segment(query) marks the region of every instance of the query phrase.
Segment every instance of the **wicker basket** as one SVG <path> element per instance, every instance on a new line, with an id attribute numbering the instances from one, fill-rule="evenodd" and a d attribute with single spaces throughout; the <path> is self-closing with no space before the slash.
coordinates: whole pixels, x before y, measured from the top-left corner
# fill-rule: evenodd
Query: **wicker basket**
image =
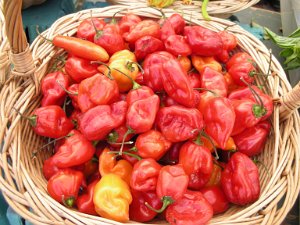
<path id="1" fill-rule="evenodd" d="M 46 189 L 47 183 L 42 174 L 42 161 L 49 156 L 47 152 L 39 152 L 36 157 L 32 158 L 32 152 L 42 145 L 43 139 L 35 135 L 26 119 L 22 119 L 14 109 L 15 108 L 28 116 L 39 104 L 39 82 L 45 74 L 53 56 L 62 52 L 38 36 L 29 49 L 21 24 L 21 0 L 5 0 L 4 10 L 6 19 L 10 24 L 14 24 L 14 28 L 8 26 L 7 33 L 12 51 L 11 56 L 15 68 L 10 74 L 11 78 L 5 84 L 0 93 L 0 112 L 1 116 L 0 143 L 3 143 L 0 160 L 0 164 L 2 173 L 0 177 L 0 187 L 5 199 L 14 210 L 24 218 L 36 224 L 53 224 L 57 225 L 70 224 L 120 224 L 120 223 L 102 218 L 81 213 L 65 207 L 57 202 L 48 195 Z M 267 77 L 266 91 L 270 93 L 275 99 L 274 113 L 271 118 L 273 130 L 263 152 L 258 158 L 269 168 L 270 174 L 260 166 L 261 193 L 260 197 L 255 203 L 242 207 L 232 206 L 226 213 L 216 216 L 211 220 L 211 224 L 238 224 L 242 225 L 253 224 L 280 224 L 283 220 L 295 202 L 299 191 L 300 127 L 300 121 L 299 114 L 295 110 L 300 104 L 300 84 L 293 91 L 282 68 L 276 59 L 272 56 L 271 73 L 279 75 Z M 209 22 L 199 19 L 193 19 L 192 23 L 201 25 L 215 31 L 222 30 L 226 27 L 237 36 L 240 47 L 251 54 L 263 72 L 267 74 L 270 54 L 267 48 L 255 37 L 233 23 L 222 19 L 214 18 Z M 90 17 L 91 9 L 70 15 L 65 16 L 56 21 L 49 30 L 45 31 L 43 35 L 50 39 L 58 34 L 69 35 L 75 34 L 76 28 L 82 20 Z M 111 18 L 114 13 L 127 7 L 121 6 L 113 6 L 105 8 L 93 9 L 92 13 L 94 17 Z M 161 13 L 151 8 L 140 8 L 136 7 L 129 10 L 139 15 L 158 19 Z M 152 223 L 166 224 L 166 221 L 156 221 Z M 128 224 L 141 224 L 132 221 Z"/>
<path id="2" fill-rule="evenodd" d="M 208 14 L 211 15 L 223 18 L 227 18 L 234 13 L 248 8 L 258 3 L 260 0 L 212 0 L 208 3 L 207 10 Z M 201 10 L 202 0 L 194 0 L 189 4 L 185 4 L 186 0 L 177 0 L 172 5 L 167 8 L 172 9 L 179 12 L 182 12 L 191 16 L 197 16 L 201 15 Z M 122 0 L 107 0 L 112 4 L 117 4 L 136 7 L 148 6 L 148 0 L 136 0 L 132 1 Z"/>

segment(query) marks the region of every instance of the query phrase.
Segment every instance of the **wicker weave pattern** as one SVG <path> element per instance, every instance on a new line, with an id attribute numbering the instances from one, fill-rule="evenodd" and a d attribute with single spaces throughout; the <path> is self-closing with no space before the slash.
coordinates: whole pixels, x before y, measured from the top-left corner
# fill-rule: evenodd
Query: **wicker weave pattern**
<path id="1" fill-rule="evenodd" d="M 99 217 L 83 214 L 65 207 L 57 202 L 48 195 L 46 189 L 46 181 L 42 174 L 42 161 L 50 155 L 48 151 L 40 151 L 34 158 L 31 153 L 40 147 L 44 140 L 34 134 L 27 120 L 21 118 L 14 108 L 28 116 L 39 104 L 40 98 L 35 95 L 37 88 L 30 77 L 16 76 L 4 85 L 0 94 L 0 113 L 1 117 L 0 136 L 0 142 L 4 141 L 0 159 L 0 165 L 3 171 L 0 177 L 0 186 L 5 198 L 12 208 L 24 218 L 36 224 L 53 224 L 57 225 L 68 224 L 86 224 L 90 225 L 97 224 L 121 224 L 116 222 Z M 296 200 L 300 187 L 299 171 L 300 133 L 299 127 L 300 121 L 299 115 L 295 111 L 284 122 L 280 122 L 280 109 L 285 101 L 277 101 L 272 118 L 273 130 L 266 145 L 265 150 L 258 158 L 268 167 L 269 173 L 259 164 L 261 187 L 261 197 L 254 203 L 244 207 L 231 207 L 226 213 L 213 218 L 210 224 L 238 224 L 242 225 L 259 224 L 269 225 L 280 224 Z M 233 23 L 226 20 L 214 18 L 209 22 L 200 19 L 193 19 L 192 23 L 201 25 L 213 30 L 218 31 L 230 26 L 227 30 L 234 33 L 238 39 L 240 47 L 251 54 L 259 66 L 262 72 L 267 73 L 270 54 L 264 45 L 252 35 Z M 52 44 L 38 37 L 30 47 L 36 68 L 34 75 L 38 82 L 45 75 L 53 57 L 63 51 L 54 48 Z M 42 34 L 51 40 L 57 34 L 74 35 L 77 27 L 82 20 L 90 17 L 91 9 L 77 13 L 65 16 L 56 21 L 49 30 Z M 271 72 L 279 76 L 268 76 L 265 88 L 276 100 L 291 91 L 291 87 L 282 68 L 277 60 L 272 56 Z M 114 13 L 127 8 L 120 5 L 92 10 L 93 17 L 111 18 Z M 159 18 L 160 14 L 156 9 L 136 7 L 129 10 L 138 15 L 155 18 Z M 12 4 L 16 4 L 19 0 L 11 0 Z M 278 206 L 279 200 L 283 200 L 283 204 Z M 165 224 L 164 220 L 156 222 L 160 224 Z M 165 14 L 170 15 L 171 10 L 167 10 Z M 140 224 L 131 221 L 129 224 Z M 261 78 L 257 83 L 262 84 Z M 124 11 L 117 15 L 122 16 Z M 289 112 L 293 110 L 287 107 Z M 185 19 L 189 20 L 189 15 Z"/>

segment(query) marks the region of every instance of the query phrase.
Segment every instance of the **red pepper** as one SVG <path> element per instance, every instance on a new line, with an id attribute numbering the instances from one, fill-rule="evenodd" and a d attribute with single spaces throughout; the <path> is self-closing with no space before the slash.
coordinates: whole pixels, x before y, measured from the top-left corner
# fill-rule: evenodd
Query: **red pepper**
<path id="1" fill-rule="evenodd" d="M 77 198 L 79 191 L 80 188 L 83 181 L 83 176 L 82 172 L 69 169 L 65 169 L 65 170 L 59 172 L 52 176 L 49 180 L 47 186 L 47 188 L 49 195 L 57 201 L 64 204 L 65 206 L 69 207 L 73 207 L 74 204 Z"/>
<path id="2" fill-rule="evenodd" d="M 198 73 L 190 72 L 192 73 L 188 73 L 188 77 L 190 84 L 192 87 L 193 88 L 200 88 L 201 86 L 200 74 Z"/>
<path id="3" fill-rule="evenodd" d="M 254 162 L 246 155 L 239 152 L 235 152 L 232 156 L 229 161 L 222 173 L 221 180 L 222 188 L 229 202 L 239 205 L 244 205 L 255 202 L 259 198 L 260 192 L 259 174 L 258 169 Z"/>
<path id="4" fill-rule="evenodd" d="M 78 27 L 76 35 L 78 38 L 85 39 L 91 42 L 94 42 L 94 37 L 96 33 L 95 28 L 98 30 L 102 30 L 103 28 L 106 24 L 104 20 L 103 19 L 93 18 L 91 19 L 86 19 L 81 22 Z"/>
<path id="5" fill-rule="evenodd" d="M 178 164 L 179 160 L 179 155 L 181 146 L 185 143 L 183 142 L 176 142 L 178 143 L 173 143 L 169 150 L 167 152 L 159 161 L 161 163 L 165 165 L 173 165 Z"/>
<path id="6" fill-rule="evenodd" d="M 167 94 L 171 97 L 177 102 L 187 107 L 194 107 L 195 103 L 195 97 L 193 89 L 189 82 L 187 75 L 187 74 L 183 69 L 180 63 L 176 60 L 170 60 L 163 64 L 163 66 L 162 79 L 164 88 Z"/>
<path id="7" fill-rule="evenodd" d="M 203 187 L 205 186 L 205 185 L 209 180 L 213 170 L 213 159 L 211 153 L 209 149 L 201 145 L 196 141 L 196 143 L 190 141 L 183 144 L 183 145 L 180 150 L 179 159 L 179 164 L 181 164 L 182 165 L 184 169 L 186 174 L 189 175 L 189 188 L 198 189 L 198 190 Z M 196 177 L 199 177 L 195 185 L 195 180 L 192 180 Z"/>
<path id="8" fill-rule="evenodd" d="M 217 71 L 209 67 L 205 67 L 201 72 L 201 76 L 200 78 L 201 84 L 201 88 L 204 88 L 213 91 L 218 95 L 223 97 L 227 97 L 228 88 L 227 85 L 226 81 L 223 75 Z"/>
<path id="9" fill-rule="evenodd" d="M 114 54 L 114 53 L 119 51 L 125 49 L 125 43 L 122 36 L 119 32 L 119 29 L 113 24 L 108 24 L 102 29 L 104 30 L 98 30 L 94 40 L 94 43 L 104 48 L 108 53 L 110 55 Z"/>
<path id="10" fill-rule="evenodd" d="M 121 144 L 125 135 L 128 131 L 128 129 L 125 124 L 122 125 L 116 128 L 110 133 L 107 136 L 107 141 L 111 146 L 116 147 L 120 147 L 120 142 Z M 126 142 L 130 140 L 134 135 L 135 134 L 127 134 L 124 140 Z"/>
<path id="11" fill-rule="evenodd" d="M 172 106 L 166 107 L 160 109 L 157 115 L 157 120 L 156 122 L 158 127 L 166 139 L 172 142 L 178 142 L 183 141 L 194 138 L 198 133 L 194 131 L 202 130 L 204 126 L 203 118 L 201 113 L 197 109 L 191 108 L 187 108 L 180 106 Z"/>
<path id="12" fill-rule="evenodd" d="M 66 62 L 65 66 L 65 70 L 68 75 L 77 83 L 79 83 L 83 80 L 94 75 L 98 73 L 97 67 L 99 67 L 95 64 L 91 64 L 90 61 L 79 57 L 73 56 L 69 56 Z"/>
<path id="13" fill-rule="evenodd" d="M 187 56 L 191 54 L 192 52 L 192 51 L 186 40 L 183 36 L 179 35 L 171 35 L 165 40 L 165 44 L 166 50 L 176 56 Z"/>
<path id="14" fill-rule="evenodd" d="M 172 98 L 166 94 L 163 94 L 161 97 L 161 105 L 165 107 L 174 106 L 176 105 L 179 106 L 181 105 Z"/>
<path id="15" fill-rule="evenodd" d="M 191 191 L 187 191 L 183 196 L 183 197 L 173 204 L 169 206 L 166 212 L 166 220 L 172 225 L 202 225 L 207 224 L 213 215 L 213 209 L 212 207 L 200 192 Z"/>
<path id="16" fill-rule="evenodd" d="M 237 52 L 239 53 L 235 53 L 226 64 L 226 67 L 227 71 L 235 64 L 239 64 L 244 62 L 248 62 L 252 63 L 255 68 L 256 66 L 254 60 L 248 53 L 244 52 Z"/>
<path id="17" fill-rule="evenodd" d="M 79 128 L 80 130 L 88 140 L 103 140 L 111 130 L 119 126 L 125 122 L 125 117 L 127 110 L 127 103 L 124 101 L 120 101 L 109 105 L 103 105 L 97 106 L 91 109 L 83 114 L 81 119 Z"/>
<path id="18" fill-rule="evenodd" d="M 126 36 L 125 35 L 125 40 L 130 43 L 135 43 L 139 38 L 150 35 L 156 38 L 159 38 L 160 36 L 160 27 L 158 23 L 152 20 L 142 20 L 142 21 L 138 23 L 134 26 L 130 28 L 130 30 Z"/>
<path id="19" fill-rule="evenodd" d="M 160 101 L 159 96 L 155 95 L 150 96 L 150 97 L 136 101 L 129 105 L 126 117 L 126 122 L 127 126 L 131 128 L 134 132 L 136 134 L 143 133 L 151 129 L 154 123 L 157 112 L 158 112 Z"/>
<path id="20" fill-rule="evenodd" d="M 162 24 L 160 31 L 160 39 L 164 42 L 166 41 L 168 37 L 172 35 L 176 35 L 175 31 L 171 23 L 167 18 L 166 20 L 160 21 Z"/>
<path id="21" fill-rule="evenodd" d="M 157 181 L 158 177 L 161 167 L 155 160 L 151 158 L 146 158 L 148 159 L 143 159 L 139 161 L 134 165 L 133 170 L 131 177 L 130 183 L 130 187 L 135 190 L 145 192 L 152 191 L 156 190 Z"/>
<path id="22" fill-rule="evenodd" d="M 173 14 L 168 18 L 167 19 L 171 24 L 176 34 L 182 34 L 185 26 L 185 21 L 181 15 L 176 13 Z"/>
<path id="23" fill-rule="evenodd" d="M 240 86 L 247 86 L 247 84 L 240 79 L 242 79 L 248 83 L 248 84 L 252 84 L 254 81 L 254 74 L 256 73 L 256 69 L 251 62 L 240 62 L 242 63 L 232 65 L 228 71 L 228 72 L 231 76 L 235 84 L 239 85 Z"/>
<path id="24" fill-rule="evenodd" d="M 154 95 L 154 93 L 152 89 L 146 86 L 140 86 L 139 88 L 130 90 L 127 95 L 126 98 L 127 104 L 130 105 L 139 100 L 144 99 L 150 97 Z"/>
<path id="25" fill-rule="evenodd" d="M 130 29 L 137 24 L 142 21 L 140 17 L 132 13 L 129 13 L 121 17 L 121 19 L 118 23 L 120 29 L 120 33 L 123 35 L 124 33 L 129 32 Z"/>
<path id="26" fill-rule="evenodd" d="M 68 93 L 69 92 L 68 94 L 72 101 L 72 104 L 75 109 L 79 109 L 78 100 L 78 94 L 79 88 L 79 84 L 74 84 L 70 85 L 67 89 Z"/>
<path id="27" fill-rule="evenodd" d="M 147 222 L 153 219 L 157 214 L 157 213 L 150 209 L 145 205 L 146 202 L 152 207 L 157 210 L 161 209 L 162 203 L 155 193 L 155 191 L 152 191 L 142 192 L 134 190 L 131 190 L 131 192 L 133 200 L 131 204 L 130 203 L 129 214 L 130 219 L 139 222 Z"/>
<path id="28" fill-rule="evenodd" d="M 238 151 L 245 154 L 250 157 L 258 154 L 262 152 L 265 143 L 269 134 L 269 133 L 271 126 L 269 122 L 267 121 L 263 121 L 254 126 L 247 129 L 235 136 L 233 136 L 234 141 L 237 146 Z"/>
<path id="29" fill-rule="evenodd" d="M 159 51 L 161 52 L 156 52 L 148 55 L 145 59 L 143 65 L 144 70 L 144 74 L 143 78 L 144 84 L 151 88 L 154 91 L 162 91 L 164 90 L 162 78 L 162 72 L 163 74 L 162 65 L 165 61 L 166 62 L 171 59 L 175 59 L 175 57 L 171 54 L 165 51 Z"/>
<path id="30" fill-rule="evenodd" d="M 51 157 L 47 159 L 46 159 L 43 164 L 43 173 L 44 177 L 48 180 L 54 175 L 58 172 L 62 170 L 63 169 L 58 168 L 54 163 Z"/>
<path id="31" fill-rule="evenodd" d="M 138 61 L 142 60 L 149 54 L 159 51 L 163 51 L 165 47 L 162 41 L 154 37 L 150 36 L 146 36 L 139 38 L 135 43 L 135 54 Z"/>
<path id="32" fill-rule="evenodd" d="M 34 110 L 33 115 L 27 119 L 29 119 L 35 133 L 41 136 L 53 138 L 59 138 L 65 136 L 73 129 L 74 125 L 71 120 L 67 118 L 65 113 L 61 107 L 55 105 L 51 105 L 49 106 L 41 107 Z"/>
<path id="33" fill-rule="evenodd" d="M 93 197 L 94 189 L 96 185 L 98 182 L 98 180 L 96 180 L 89 184 L 87 189 L 87 193 L 82 195 L 77 198 L 76 204 L 80 212 L 92 215 L 98 215 L 95 210 L 95 207 L 93 201 Z"/>
<path id="34" fill-rule="evenodd" d="M 86 179 L 88 179 L 95 174 L 98 170 L 98 166 L 99 162 L 97 157 L 94 155 L 91 159 L 83 164 L 83 171 L 82 171 Z"/>
<path id="35" fill-rule="evenodd" d="M 168 150 L 171 146 L 171 142 L 170 142 L 163 136 L 161 132 L 154 130 L 150 130 L 140 135 L 137 138 L 135 145 L 137 149 L 137 154 L 143 158 L 150 158 L 155 160 L 159 160 Z"/>
<path id="36" fill-rule="evenodd" d="M 229 52 L 233 50 L 237 45 L 237 40 L 236 36 L 224 30 L 225 31 L 222 31 L 218 32 L 218 34 L 221 38 L 223 43 L 223 47 L 222 51 L 217 57 L 221 62 L 226 63 L 229 59 Z"/>
<path id="37" fill-rule="evenodd" d="M 113 80 L 104 75 L 98 74 L 97 74 L 92 77 L 88 78 L 84 80 L 79 84 L 78 97 L 78 105 L 82 112 L 85 112 L 90 109 L 98 105 L 104 105 L 109 104 L 113 102 L 117 99 L 119 95 L 119 91 L 118 86 L 115 80 Z"/>
<path id="38" fill-rule="evenodd" d="M 225 212 L 229 207 L 229 203 L 224 193 L 220 187 L 216 186 L 211 186 L 213 187 L 206 187 L 201 189 L 200 191 L 203 195 L 204 197 L 213 208 L 213 211 L 214 215 L 217 214 Z"/>
<path id="39" fill-rule="evenodd" d="M 204 56 L 214 56 L 220 54 L 223 48 L 223 44 L 222 40 L 217 33 L 203 27 L 199 26 L 185 26 L 184 31 L 184 36 L 186 36 L 193 53 L 197 55 Z"/>
<path id="40" fill-rule="evenodd" d="M 95 152 L 95 149 L 91 142 L 86 139 L 80 132 L 76 130 L 72 130 L 68 135 L 69 137 L 65 138 L 64 143 L 59 147 L 57 152 L 51 157 L 54 165 L 60 168 L 66 168 L 78 165 L 80 165 L 90 160 L 93 156 Z"/>
<path id="41" fill-rule="evenodd" d="M 67 89 L 69 85 L 69 81 L 68 76 L 59 71 L 52 73 L 48 74 L 42 79 L 41 84 L 41 88 L 43 97 L 41 101 L 41 106 L 58 105 L 62 105 L 66 96 L 66 91 L 65 93 L 64 89 Z"/>

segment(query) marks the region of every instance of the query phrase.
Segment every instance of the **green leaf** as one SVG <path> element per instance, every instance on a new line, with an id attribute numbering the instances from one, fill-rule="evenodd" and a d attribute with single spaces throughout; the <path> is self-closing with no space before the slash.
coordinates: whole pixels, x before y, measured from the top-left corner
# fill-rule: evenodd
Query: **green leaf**
<path id="1" fill-rule="evenodd" d="M 293 52 L 294 52 L 292 48 L 286 48 L 288 49 L 284 49 L 278 54 L 281 56 L 286 58 L 287 57 L 293 54 Z"/>
<path id="2" fill-rule="evenodd" d="M 295 38 L 300 37 L 300 27 L 293 32 L 293 33 L 288 36 L 288 37 Z"/>
<path id="3" fill-rule="evenodd" d="M 279 47 L 284 48 L 289 48 L 293 47 L 299 43 L 300 41 L 300 37 L 293 38 L 289 37 L 286 37 L 280 36 L 276 34 L 267 28 L 265 27 L 266 34 L 270 37 L 272 41 L 278 45 Z"/>
<path id="4" fill-rule="evenodd" d="M 300 67 L 300 58 L 295 58 L 294 60 L 289 63 L 288 64 L 286 68 L 283 69 L 287 70 L 291 70 L 296 69 Z"/>

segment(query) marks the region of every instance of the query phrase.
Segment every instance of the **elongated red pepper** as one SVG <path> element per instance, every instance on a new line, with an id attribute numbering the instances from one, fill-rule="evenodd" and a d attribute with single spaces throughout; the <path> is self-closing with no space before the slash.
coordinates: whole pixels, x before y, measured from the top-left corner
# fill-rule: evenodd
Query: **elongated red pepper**
<path id="1" fill-rule="evenodd" d="M 138 162 L 134 165 L 132 174 L 130 182 L 130 187 L 135 190 L 144 192 L 157 190 L 156 189 L 156 188 L 158 177 L 161 167 L 161 165 L 157 163 L 154 159 L 148 158 L 147 159 L 143 159 Z"/>
<path id="2" fill-rule="evenodd" d="M 41 101 L 41 105 L 43 106 L 56 105 L 62 105 L 66 96 L 66 91 L 65 93 L 64 89 L 67 89 L 69 85 L 69 81 L 68 76 L 59 71 L 52 73 L 48 74 L 42 79 L 41 84 L 41 88 L 43 97 Z"/>
<path id="3" fill-rule="evenodd" d="M 242 153 L 237 152 L 232 155 L 229 161 L 222 173 L 221 180 L 222 188 L 229 202 L 239 205 L 244 205 L 252 203 L 258 199 L 260 194 L 259 172 L 257 167 L 251 159 L 246 155 Z"/>
<path id="4" fill-rule="evenodd" d="M 165 44 L 166 50 L 176 56 L 187 56 L 191 54 L 192 52 L 192 51 L 189 45 L 184 37 L 179 35 L 171 35 L 165 40 Z"/>
<path id="5" fill-rule="evenodd" d="M 95 18 L 90 18 L 92 19 L 87 19 L 82 21 L 79 25 L 77 29 L 76 37 L 87 40 L 91 42 L 94 42 L 94 37 L 96 34 L 95 28 L 98 30 L 102 30 L 103 28 L 106 24 L 104 20 L 103 19 Z"/>
<path id="6" fill-rule="evenodd" d="M 77 198 L 76 204 L 80 212 L 92 215 L 97 215 L 97 211 L 96 213 L 95 208 L 93 201 L 93 197 L 94 189 L 95 187 L 98 182 L 98 180 L 96 180 L 91 183 L 91 184 L 88 185 L 87 193 L 82 195 Z"/>
<path id="7" fill-rule="evenodd" d="M 95 149 L 91 142 L 86 139 L 80 132 L 76 130 L 72 130 L 68 135 L 70 136 L 66 138 L 65 137 L 64 143 L 59 147 L 57 152 L 51 157 L 54 164 L 55 165 L 60 168 L 67 168 L 78 165 L 82 164 L 90 160 L 93 156 L 95 152 Z"/>
<path id="8" fill-rule="evenodd" d="M 55 105 L 51 105 L 49 106 L 41 107 L 34 110 L 32 116 L 28 118 L 30 121 L 31 126 L 32 126 L 35 133 L 41 136 L 53 138 L 59 138 L 65 136 L 73 129 L 74 125 L 71 120 L 67 118 L 65 113 L 61 107 Z"/>
<path id="9" fill-rule="evenodd" d="M 119 126 L 125 122 L 125 117 L 127 110 L 127 105 L 126 101 L 120 101 L 109 105 L 103 105 L 97 106 L 84 113 L 80 121 L 79 129 L 88 140 L 100 140 L 104 139 L 111 130 Z"/>
<path id="10" fill-rule="evenodd" d="M 154 37 L 150 36 L 145 36 L 143 37 L 138 39 L 135 43 L 135 54 L 138 61 L 142 60 L 149 54 L 159 51 L 163 51 L 165 47 L 162 41 Z"/>
<path id="11" fill-rule="evenodd" d="M 203 117 L 201 113 L 197 109 L 187 108 L 180 106 L 172 106 L 166 107 L 160 109 L 158 113 L 156 122 L 158 127 L 166 139 L 172 142 L 178 142 L 187 140 L 193 138 L 197 135 L 197 131 L 202 130 L 204 126 Z"/>
<path id="12" fill-rule="evenodd" d="M 194 54 L 202 56 L 214 56 L 220 54 L 223 48 L 223 44 L 222 40 L 217 33 L 203 27 L 199 26 L 185 26 L 184 29 L 184 36 L 186 36 L 189 44 Z"/>
<path id="13" fill-rule="evenodd" d="M 105 49 L 89 41 L 80 39 L 80 38 L 66 36 L 58 35 L 56 36 L 55 36 L 53 40 L 53 44 L 56 46 L 64 49 L 71 54 L 89 60 L 96 61 L 100 61 L 104 62 L 108 61 L 109 57 L 109 56 Z"/>
<path id="14" fill-rule="evenodd" d="M 121 19 L 118 23 L 120 29 L 120 33 L 123 35 L 125 33 L 130 31 L 131 27 L 135 26 L 137 24 L 142 21 L 140 17 L 139 16 L 132 13 L 129 13 L 121 17 Z"/>
<path id="15" fill-rule="evenodd" d="M 113 102 L 117 99 L 119 95 L 119 91 L 118 86 L 115 80 L 113 80 L 105 76 L 100 74 L 97 74 L 93 76 L 84 80 L 79 84 L 78 97 L 78 105 L 82 112 L 85 112 L 90 109 L 98 105 L 104 105 L 109 104 Z"/>
<path id="16" fill-rule="evenodd" d="M 80 188 L 83 181 L 83 176 L 82 172 L 69 169 L 65 169 L 65 170 L 59 172 L 52 176 L 49 180 L 47 186 L 47 188 L 49 195 L 57 201 L 64 204 L 65 206 L 69 207 L 73 207 L 74 204 L 77 198 L 79 191 Z"/>
<path id="17" fill-rule="evenodd" d="M 163 70 L 162 77 L 164 89 L 170 97 L 171 97 L 176 101 L 181 104 L 187 107 L 193 107 L 195 104 L 195 97 L 193 89 L 189 82 L 186 72 L 183 69 L 180 63 L 176 60 L 169 60 L 169 61 L 163 64 Z"/>
<path id="18" fill-rule="evenodd" d="M 97 66 L 96 64 L 91 64 L 90 61 L 76 56 L 69 56 L 66 62 L 65 66 L 65 70 L 66 72 L 74 81 L 78 83 L 85 79 L 94 75 L 98 73 Z"/>
<path id="19" fill-rule="evenodd" d="M 171 146 L 171 142 L 167 140 L 166 139 L 162 134 L 161 132 L 154 130 L 150 130 L 140 135 L 137 138 L 135 145 L 137 149 L 137 154 L 143 158 L 150 158 L 155 160 L 159 160 L 168 150 Z"/>
<path id="20" fill-rule="evenodd" d="M 177 201 L 172 205 L 169 206 L 166 212 L 166 220 L 172 225 L 202 225 L 207 224 L 213 215 L 213 208 L 200 192 L 191 191 L 187 191 L 182 198 Z"/>

